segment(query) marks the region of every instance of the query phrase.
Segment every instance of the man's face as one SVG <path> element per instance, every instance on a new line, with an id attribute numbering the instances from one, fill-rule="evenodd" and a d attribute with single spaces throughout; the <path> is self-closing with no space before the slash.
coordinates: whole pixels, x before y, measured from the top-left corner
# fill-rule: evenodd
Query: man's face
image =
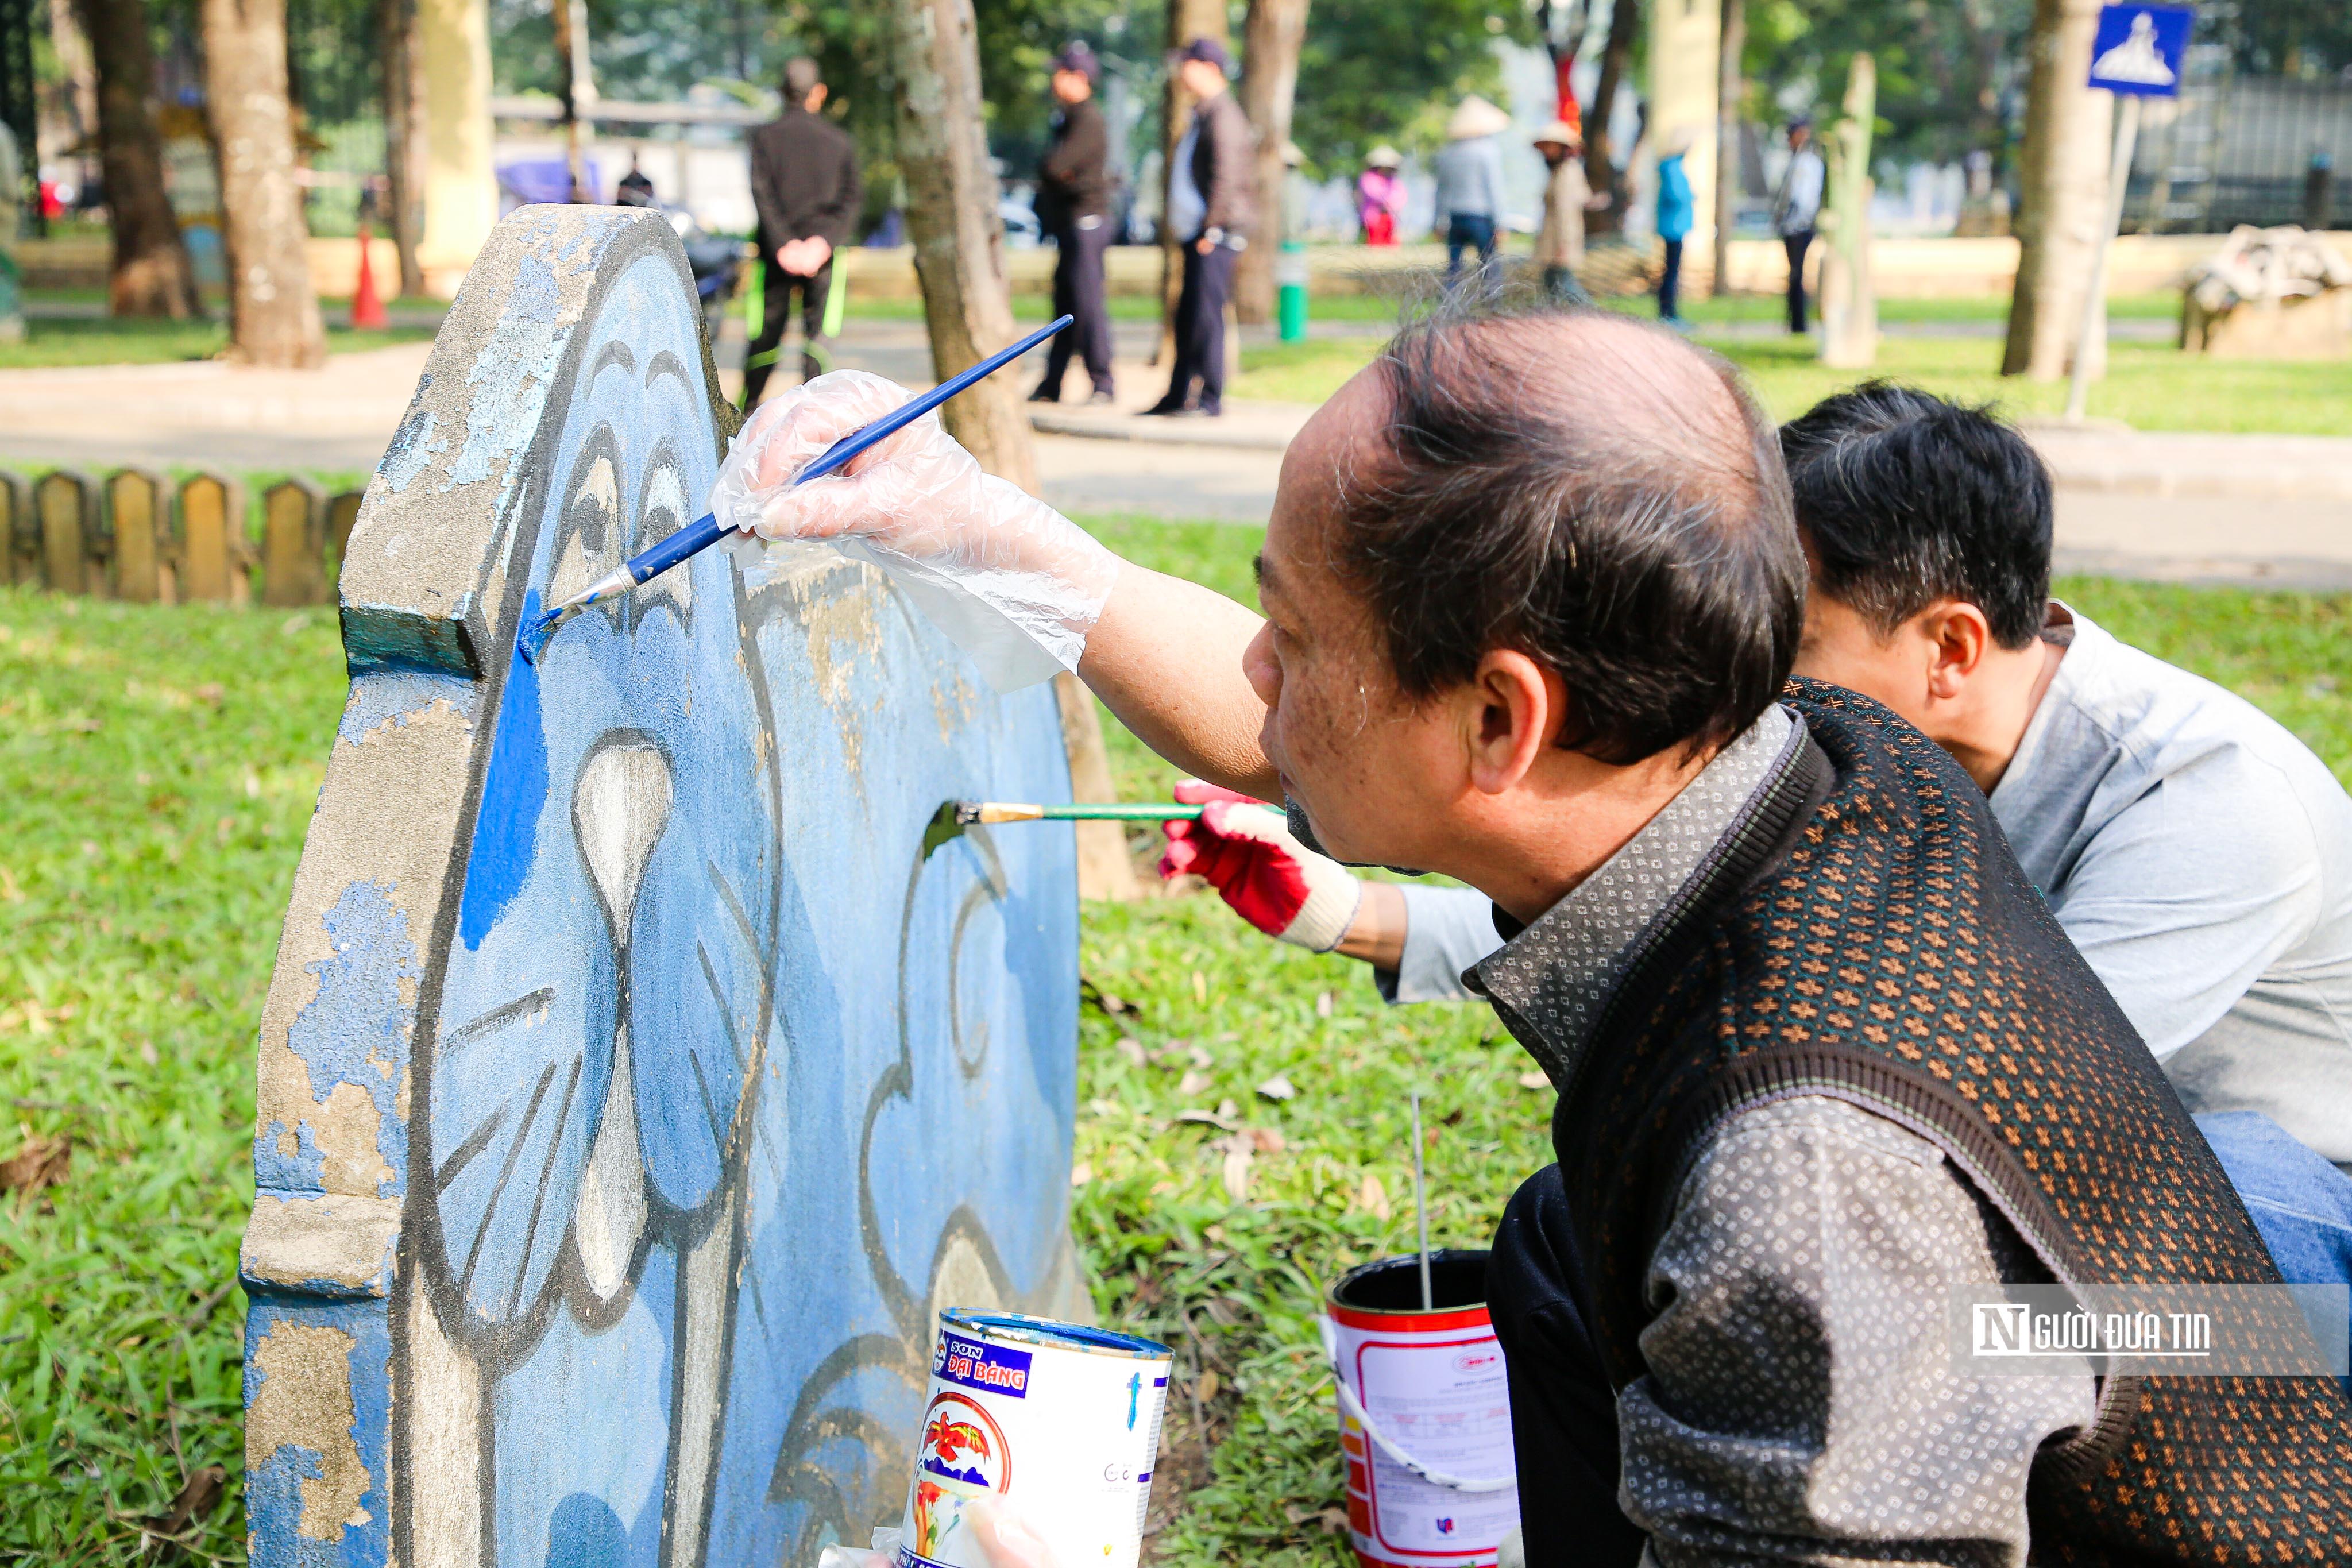
<path id="1" fill-rule="evenodd" d="M 1787 132 L 1788 144 L 1792 152 L 1802 148 L 1811 139 L 1811 128 L 1804 126 L 1791 126 Z"/>
<path id="2" fill-rule="evenodd" d="M 1792 673 L 1838 685 L 1879 701 L 1924 731 L 1929 727 L 1927 675 L 1935 661 L 1936 647 L 1919 632 L 1916 618 L 1884 636 L 1851 606 L 1822 591 L 1817 582 L 1808 592 L 1803 630 Z"/>
<path id="3" fill-rule="evenodd" d="M 1377 374 L 1360 373 L 1312 418 L 1286 453 L 1260 565 L 1261 601 L 1268 620 L 1244 655 L 1247 676 L 1268 710 L 1259 740 L 1290 798 L 1303 805 L 1324 847 L 1346 861 L 1437 868 L 1431 856 L 1444 854 L 1446 811 L 1467 789 L 1464 747 L 1450 710 L 1443 703 L 1416 704 L 1397 690 L 1381 636 L 1363 598 L 1333 567 L 1338 499 L 1332 474 L 1336 460 L 1370 458 L 1366 433 L 1383 425 L 1389 395 Z"/>
<path id="4" fill-rule="evenodd" d="M 1180 77 L 1186 90 L 1195 100 L 1206 101 L 1225 90 L 1226 80 L 1223 72 L 1213 63 L 1203 60 L 1184 60 L 1180 67 Z"/>
<path id="5" fill-rule="evenodd" d="M 1092 83 L 1085 72 L 1075 69 L 1058 69 L 1052 76 L 1052 89 L 1056 99 L 1066 104 L 1077 104 L 1091 96 Z"/>

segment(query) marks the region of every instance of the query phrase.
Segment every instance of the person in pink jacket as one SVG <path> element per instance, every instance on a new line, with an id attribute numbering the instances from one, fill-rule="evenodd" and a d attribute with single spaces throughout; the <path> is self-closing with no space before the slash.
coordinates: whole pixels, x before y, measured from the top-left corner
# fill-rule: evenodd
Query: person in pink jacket
<path id="1" fill-rule="evenodd" d="M 1401 155 L 1391 146 L 1378 146 L 1367 156 L 1365 168 L 1357 183 L 1359 212 L 1365 244 L 1371 246 L 1392 246 L 1397 244 L 1397 225 L 1404 207 L 1404 190 L 1400 175 Z"/>

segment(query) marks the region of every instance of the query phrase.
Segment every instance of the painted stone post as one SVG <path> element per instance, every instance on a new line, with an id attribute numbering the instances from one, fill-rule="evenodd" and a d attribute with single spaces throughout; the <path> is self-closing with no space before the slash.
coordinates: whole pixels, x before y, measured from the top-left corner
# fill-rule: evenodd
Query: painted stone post
<path id="1" fill-rule="evenodd" d="M 39 583 L 39 526 L 29 483 L 22 475 L 0 469 L 0 560 L 5 560 L 5 580 L 14 583 L 31 584 Z"/>
<path id="2" fill-rule="evenodd" d="M 247 573 L 251 552 L 245 531 L 246 504 L 242 489 L 236 481 L 215 475 L 198 473 L 181 485 L 175 542 L 175 577 L 180 600 L 245 604 L 251 591 Z"/>
<path id="3" fill-rule="evenodd" d="M 1828 246 L 1823 254 L 1822 277 L 1822 363 L 1837 368 L 1864 369 L 1874 364 L 1878 342 L 1874 291 L 1871 273 L 1871 151 L 1874 123 L 1875 78 L 1874 57 L 1860 51 L 1853 58 L 1842 115 L 1826 140 Z"/>
<path id="4" fill-rule="evenodd" d="M 173 595 L 170 560 L 169 488 L 161 477 L 147 470 L 131 468 L 117 471 L 107 479 L 106 489 L 114 551 L 116 595 L 125 601 L 144 603 L 171 602 Z"/>
<path id="5" fill-rule="evenodd" d="M 340 574 L 350 693 L 293 889 L 259 1037 L 256 1205 L 245 1241 L 248 1506 L 256 1565 L 803 1564 L 901 1509 L 939 1308 L 976 1302 L 1087 1313 L 1066 1225 L 1077 991 L 1075 852 L 1065 830 L 993 829 L 924 847 L 938 805 L 953 798 L 1068 799 L 1068 774 L 1051 686 L 1003 697 L 877 573 L 824 549 L 730 542 L 562 629 L 534 668 L 511 655 L 517 625 L 698 514 L 730 431 L 683 250 L 656 213 L 543 205 L 514 213 L 492 235 L 444 325 L 413 405 L 372 481 Z"/>
<path id="6" fill-rule="evenodd" d="M 103 595 L 105 588 L 99 499 L 95 483 L 86 475 L 60 468 L 44 476 L 34 487 L 35 506 L 39 521 L 42 576 L 50 591 L 62 594 Z"/>
<path id="7" fill-rule="evenodd" d="M 323 563 L 325 546 L 324 494 L 319 486 L 306 479 L 293 477 L 268 489 L 263 494 L 262 603 L 271 606 L 295 606 L 320 602 L 327 596 Z"/>

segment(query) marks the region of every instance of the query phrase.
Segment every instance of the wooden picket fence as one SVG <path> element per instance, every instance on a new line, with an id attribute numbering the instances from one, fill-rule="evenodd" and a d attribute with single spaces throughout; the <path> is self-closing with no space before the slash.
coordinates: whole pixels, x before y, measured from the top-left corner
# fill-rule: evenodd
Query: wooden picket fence
<path id="1" fill-rule="evenodd" d="M 207 602 L 294 606 L 334 602 L 335 575 L 362 501 L 359 490 L 330 495 L 307 479 L 289 478 L 261 492 L 261 528 L 257 542 L 251 531 L 245 489 L 236 479 L 198 472 L 176 485 L 146 468 L 123 468 L 101 479 L 73 469 L 57 469 L 34 479 L 0 469 L 0 581 L 69 594 L 148 603 Z"/>

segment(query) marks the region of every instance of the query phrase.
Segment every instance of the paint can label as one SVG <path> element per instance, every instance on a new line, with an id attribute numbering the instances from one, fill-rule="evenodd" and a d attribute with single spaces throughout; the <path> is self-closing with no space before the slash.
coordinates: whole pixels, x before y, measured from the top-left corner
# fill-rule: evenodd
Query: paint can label
<path id="1" fill-rule="evenodd" d="M 943 1313 L 898 1555 L 899 1568 L 988 1568 L 962 1510 L 970 1500 L 996 1493 L 1015 1505 L 1062 1561 L 1131 1568 L 1137 1562 L 1173 1355 L 1167 1347 L 1139 1338 L 1020 1315 L 960 1310 Z"/>
<path id="2" fill-rule="evenodd" d="M 1350 1303 L 1381 1294 L 1378 1275 L 1398 1271 L 1395 1260 L 1366 1267 L 1373 1289 L 1337 1289 L 1328 1311 L 1335 1371 L 1358 1408 L 1377 1428 L 1383 1446 L 1342 1400 L 1340 1424 L 1351 1541 L 1360 1563 L 1381 1568 L 1409 1564 L 1430 1568 L 1494 1568 L 1502 1540 L 1518 1521 L 1507 1376 L 1499 1343 L 1484 1304 L 1443 1305 L 1433 1310 Z M 1477 1489 L 1431 1480 L 1395 1458 L 1398 1450 L 1433 1475 L 1478 1483 Z M 1444 1255 L 1475 1263 L 1454 1265 L 1483 1284 L 1484 1253 Z"/>

